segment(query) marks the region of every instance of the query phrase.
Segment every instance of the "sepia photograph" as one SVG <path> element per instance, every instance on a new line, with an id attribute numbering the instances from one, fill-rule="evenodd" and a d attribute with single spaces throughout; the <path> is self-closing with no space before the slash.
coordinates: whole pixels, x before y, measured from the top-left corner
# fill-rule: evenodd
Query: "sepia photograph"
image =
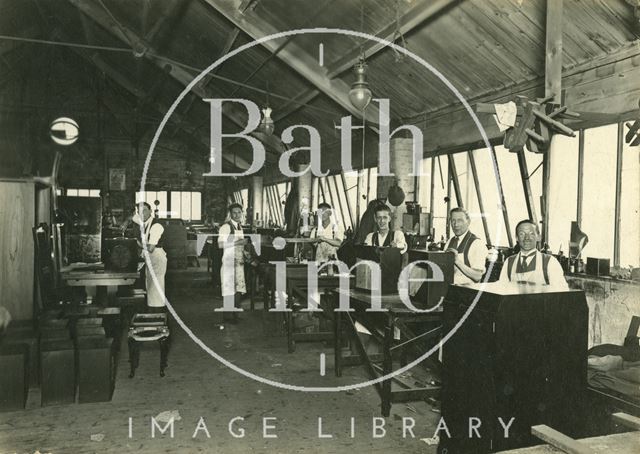
<path id="1" fill-rule="evenodd" d="M 640 0 L 0 0 L 0 454 L 218 453 L 635 454 L 640 448 Z"/>

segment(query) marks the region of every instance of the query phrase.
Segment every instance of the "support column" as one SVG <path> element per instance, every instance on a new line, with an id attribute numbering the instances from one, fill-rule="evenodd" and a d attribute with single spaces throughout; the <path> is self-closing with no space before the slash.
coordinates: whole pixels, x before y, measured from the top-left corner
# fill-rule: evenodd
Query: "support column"
<path id="1" fill-rule="evenodd" d="M 298 178 L 298 205 L 303 225 L 309 225 L 308 215 L 311 211 L 313 182 L 311 170 L 309 170 Z M 299 172 L 308 166 L 308 164 L 299 164 L 297 171 Z"/>
<path id="2" fill-rule="evenodd" d="M 563 9 L 563 0 L 547 0 L 546 11 L 546 47 L 545 70 L 545 97 L 554 95 L 553 102 L 560 104 L 562 102 L 561 95 L 562 69 L 562 50 L 563 46 L 562 37 Z M 542 245 L 549 242 L 549 219 L 551 187 L 556 184 L 555 180 L 562 177 L 558 168 L 552 169 L 552 160 L 554 155 L 563 151 L 558 149 L 558 141 L 552 137 L 550 146 L 543 156 L 543 181 L 542 226 Z"/>
<path id="3" fill-rule="evenodd" d="M 378 176 L 377 187 L 377 198 L 387 198 L 390 187 L 397 181 L 398 186 L 404 191 L 405 199 L 401 205 L 392 209 L 392 214 L 391 229 L 401 229 L 403 214 L 407 212 L 405 202 L 416 200 L 416 178 L 409 175 L 413 173 L 413 138 L 392 138 L 390 144 L 390 170 L 393 176 Z"/>
<path id="4" fill-rule="evenodd" d="M 263 209 L 263 176 L 255 175 L 252 177 L 251 200 L 252 213 L 252 217 L 251 224 L 256 227 L 260 225 L 264 225 L 265 219 Z"/>

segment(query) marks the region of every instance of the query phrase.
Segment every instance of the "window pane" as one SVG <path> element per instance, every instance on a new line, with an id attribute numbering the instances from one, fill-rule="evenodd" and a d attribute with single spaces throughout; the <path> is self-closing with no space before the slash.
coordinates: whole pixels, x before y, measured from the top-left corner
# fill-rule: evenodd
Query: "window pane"
<path id="1" fill-rule="evenodd" d="M 100 190 L 98 189 L 90 189 L 89 192 L 89 196 L 92 197 L 100 197 Z"/>
<path id="2" fill-rule="evenodd" d="M 543 172 L 542 165 L 543 155 L 539 153 L 527 152 L 525 154 L 527 165 L 527 169 L 529 173 L 529 181 L 531 188 L 536 214 L 539 220 L 541 217 L 542 177 Z M 557 135 L 558 139 L 564 142 L 565 138 L 570 142 L 565 145 L 570 149 L 573 146 L 578 147 L 578 138 L 570 138 L 565 136 Z M 576 172 L 574 188 L 577 192 L 577 174 Z M 574 163 L 577 170 L 577 154 Z M 566 175 L 570 176 L 571 175 L 568 171 Z M 574 140 L 576 144 L 572 144 Z"/>
<path id="3" fill-rule="evenodd" d="M 435 180 L 434 193 L 433 227 L 435 230 L 435 235 L 434 239 L 446 238 L 447 234 L 446 229 L 447 204 L 445 199 L 447 195 L 447 187 L 448 169 L 446 156 L 436 158 L 435 172 L 434 176 Z"/>
<path id="4" fill-rule="evenodd" d="M 523 186 L 518 165 L 517 154 L 513 153 L 501 146 L 495 147 L 498 161 L 503 190 L 510 223 L 511 233 L 515 236 L 513 230 L 518 222 L 529 217 L 526 205 Z"/>
<path id="5" fill-rule="evenodd" d="M 613 258 L 613 246 L 615 203 L 617 124 L 585 130 L 584 159 L 584 175 L 582 229 L 589 237 L 589 242 L 583 251 L 582 257 Z"/>
<path id="6" fill-rule="evenodd" d="M 202 220 L 201 213 L 202 206 L 201 203 L 201 192 L 191 192 L 191 212 L 192 220 Z"/>
<path id="7" fill-rule="evenodd" d="M 622 181 L 621 204 L 620 267 L 626 267 L 631 266 L 638 267 L 640 264 L 640 237 L 638 233 L 640 229 L 640 147 L 637 146 L 633 147 L 624 143 L 623 150 Z"/>
<path id="8" fill-rule="evenodd" d="M 88 197 L 89 195 L 89 190 L 87 189 L 79 189 L 78 192 L 78 196 L 84 197 Z"/>
<path id="9" fill-rule="evenodd" d="M 495 169 L 490 150 L 486 148 L 474 150 L 473 154 L 477 170 L 480 190 L 483 201 L 484 213 L 491 238 L 491 241 L 494 246 L 509 246 L 508 242 L 508 238 L 505 232 L 504 222 L 499 201 L 499 193 Z"/>
<path id="10" fill-rule="evenodd" d="M 190 193 L 185 191 L 186 192 L 181 192 L 181 206 L 180 215 L 181 219 L 186 220 L 190 220 L 191 218 L 190 208 L 191 204 L 191 200 Z"/>
<path id="11" fill-rule="evenodd" d="M 369 169 L 368 181 L 366 183 L 369 187 L 367 198 L 367 203 L 377 198 L 377 168 L 375 167 Z"/>
<path id="12" fill-rule="evenodd" d="M 549 237 L 548 244 L 552 252 L 558 252 L 562 246 L 563 253 L 568 254 L 571 226 L 571 222 L 576 220 L 577 200 L 577 186 L 579 143 L 579 137 L 573 138 L 556 134 L 552 140 L 553 152 L 551 156 L 551 170 L 559 172 L 558 178 L 552 176 L 549 190 L 550 194 L 549 207 Z M 543 169 L 539 169 L 540 174 Z"/>
<path id="13" fill-rule="evenodd" d="M 486 237 L 482 221 L 482 214 L 480 210 L 474 181 L 470 166 L 467 152 L 462 153 L 458 153 L 454 155 L 463 202 L 464 206 L 467 210 L 471 219 L 470 230 L 482 240 L 486 244 L 490 243 Z M 455 206 L 452 200 L 452 207 Z"/>
<path id="14" fill-rule="evenodd" d="M 171 194 L 171 212 L 170 217 L 173 218 L 180 218 L 181 212 L 181 193 L 178 191 L 173 191 L 169 194 Z"/>
<path id="15" fill-rule="evenodd" d="M 422 175 L 418 177 L 418 201 L 423 209 L 424 212 L 428 212 L 430 208 L 430 196 L 431 174 L 431 162 L 432 158 L 427 158 L 422 160 Z"/>
<path id="16" fill-rule="evenodd" d="M 351 225 L 350 217 L 348 209 L 346 195 L 345 190 L 343 186 L 342 180 L 340 175 L 334 175 L 333 178 L 333 183 L 337 188 L 337 194 L 338 198 L 336 201 L 337 206 L 336 213 L 336 219 L 338 220 L 345 230 Z"/>
<path id="17" fill-rule="evenodd" d="M 156 192 L 156 199 L 153 201 L 157 200 L 159 201 L 158 210 L 158 215 L 160 218 L 164 218 L 168 217 L 167 206 L 167 193 L 166 191 L 162 191 L 160 192 Z M 154 206 L 154 211 L 155 209 L 155 205 L 151 205 Z"/>
<path id="18" fill-rule="evenodd" d="M 457 174 L 462 200 L 462 206 L 468 207 L 469 203 L 469 193 L 468 174 L 469 176 L 467 157 L 466 153 L 455 153 L 453 156 Z M 452 208 L 458 205 L 458 201 L 455 197 L 455 192 L 452 190 L 452 199 L 451 204 Z"/>
<path id="19" fill-rule="evenodd" d="M 358 198 L 358 189 L 359 179 L 358 172 L 354 171 L 352 172 L 348 172 L 344 174 L 346 185 L 345 192 L 350 204 L 354 223 L 357 222 L 356 217 L 358 203 L 361 203 L 360 208 L 360 215 L 362 215 L 366 209 L 366 201 L 361 196 L 359 201 Z M 363 184 L 360 188 L 360 195 L 366 195 L 366 180 L 367 170 L 361 172 L 362 176 Z"/>

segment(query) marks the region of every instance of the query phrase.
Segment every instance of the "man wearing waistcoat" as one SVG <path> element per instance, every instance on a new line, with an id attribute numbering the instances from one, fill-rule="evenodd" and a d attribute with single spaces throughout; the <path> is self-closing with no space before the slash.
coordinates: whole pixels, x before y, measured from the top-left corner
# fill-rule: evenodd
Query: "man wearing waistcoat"
<path id="1" fill-rule="evenodd" d="M 454 235 L 446 244 L 445 250 L 455 254 L 454 284 L 468 284 L 480 281 L 485 271 L 485 264 L 487 253 L 487 249 L 480 239 L 469 230 L 470 220 L 468 212 L 463 207 L 458 207 L 450 210 L 450 222 Z"/>
<path id="2" fill-rule="evenodd" d="M 374 215 L 376 224 L 376 231 L 369 233 L 365 239 L 365 244 L 371 246 L 395 247 L 400 249 L 401 254 L 404 254 L 408 247 L 403 232 L 399 230 L 394 231 L 390 231 L 389 226 L 391 218 L 391 210 L 386 204 L 381 204 L 376 207 Z"/>
<path id="3" fill-rule="evenodd" d="M 163 248 L 163 239 L 164 228 L 152 214 L 151 206 L 147 202 L 142 202 L 137 205 L 137 211 L 131 220 L 138 225 L 143 225 L 149 256 L 149 260 L 146 264 L 151 267 L 157 279 L 157 285 L 148 269 L 145 274 L 145 280 L 147 295 L 147 306 L 153 311 L 163 311 L 166 305 L 164 296 L 165 288 L 165 277 L 167 266 L 167 255 Z M 143 247 L 142 241 L 138 239 L 138 246 Z"/>
<path id="4" fill-rule="evenodd" d="M 234 203 L 228 206 L 229 218 L 225 223 L 220 226 L 218 237 L 218 245 L 223 251 L 222 257 L 221 278 L 222 298 L 234 298 L 234 306 L 237 310 L 241 310 L 240 304 L 246 291 L 246 286 L 244 270 L 244 247 L 247 241 L 245 238 L 241 223 L 243 214 L 243 209 L 240 204 Z M 237 313 L 233 312 L 233 320 L 237 322 Z"/>
<path id="5" fill-rule="evenodd" d="M 527 283 L 535 285 L 550 285 L 562 288 L 568 288 L 561 265 L 556 258 L 551 255 L 542 253 L 536 249 L 539 233 L 537 225 L 532 220 L 523 220 L 517 224 L 516 229 L 517 242 L 520 247 L 520 252 L 507 258 L 502 268 L 499 280 L 501 282 L 514 282 Z"/>

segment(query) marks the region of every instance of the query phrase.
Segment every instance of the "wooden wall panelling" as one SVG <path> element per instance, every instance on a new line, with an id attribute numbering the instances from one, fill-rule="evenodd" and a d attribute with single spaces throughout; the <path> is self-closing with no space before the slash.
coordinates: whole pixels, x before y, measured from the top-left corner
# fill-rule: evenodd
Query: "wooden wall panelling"
<path id="1" fill-rule="evenodd" d="M 33 183 L 5 182 L 0 181 L 0 237 L 0 304 L 8 309 L 14 320 L 23 320 L 33 318 L 34 263 L 34 246 L 32 236 L 32 228 L 35 222 L 35 189 Z"/>

